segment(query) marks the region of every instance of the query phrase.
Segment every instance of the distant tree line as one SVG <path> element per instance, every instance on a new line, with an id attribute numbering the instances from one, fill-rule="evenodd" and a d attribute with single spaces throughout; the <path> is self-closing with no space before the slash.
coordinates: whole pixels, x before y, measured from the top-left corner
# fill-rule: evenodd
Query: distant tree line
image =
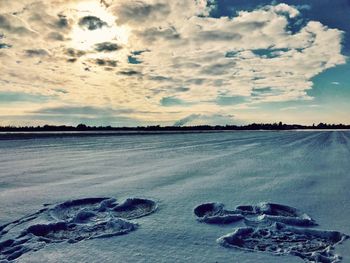
<path id="1" fill-rule="evenodd" d="M 208 125 L 188 126 L 162 126 L 158 125 L 154 126 L 122 127 L 102 126 L 88 126 L 84 124 L 80 124 L 76 126 L 68 126 L 64 125 L 58 126 L 54 125 L 34 126 L 24 126 L 20 127 L 14 126 L 0 126 L 0 131 L 5 132 L 42 132 L 79 131 L 142 131 L 146 132 L 149 131 L 218 131 L 241 130 L 292 130 L 301 129 L 299 130 L 315 129 L 319 130 L 326 129 L 350 129 L 350 125 L 340 124 L 332 124 L 322 123 L 310 125 L 288 124 L 284 124 L 281 122 L 277 123 L 268 124 L 260 123 L 252 123 L 252 124 L 237 126 L 239 125 L 226 125 L 224 126 L 220 125 L 212 126 Z"/>

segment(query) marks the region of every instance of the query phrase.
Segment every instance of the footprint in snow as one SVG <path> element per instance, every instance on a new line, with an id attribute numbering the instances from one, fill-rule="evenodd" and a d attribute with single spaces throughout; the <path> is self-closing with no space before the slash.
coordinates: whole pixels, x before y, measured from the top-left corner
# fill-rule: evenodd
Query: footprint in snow
<path id="1" fill-rule="evenodd" d="M 7 262 L 15 260 L 24 254 L 31 251 L 36 251 L 46 246 L 47 244 L 64 242 L 75 243 L 84 240 L 109 237 L 126 234 L 137 229 L 138 224 L 128 220 L 139 218 L 153 213 L 157 208 L 157 204 L 152 200 L 136 198 L 130 198 L 121 203 L 117 203 L 116 199 L 112 198 L 87 198 L 85 199 L 70 200 L 56 205 L 48 205 L 43 209 L 31 215 L 19 219 L 0 227 L 0 262 Z"/>
<path id="2" fill-rule="evenodd" d="M 242 220 L 248 227 L 238 228 L 231 233 L 217 239 L 218 243 L 223 246 L 257 252 L 267 252 L 276 255 L 292 255 L 300 257 L 306 262 L 312 262 L 331 263 L 340 262 L 341 257 L 333 252 L 334 247 L 349 237 L 337 231 L 327 231 L 305 228 L 318 225 L 309 215 L 289 206 L 271 203 L 261 203 L 257 205 L 241 205 L 232 210 L 225 209 L 223 204 L 219 203 L 204 203 L 193 209 L 198 221 L 210 224 L 228 224 L 235 223 Z"/>

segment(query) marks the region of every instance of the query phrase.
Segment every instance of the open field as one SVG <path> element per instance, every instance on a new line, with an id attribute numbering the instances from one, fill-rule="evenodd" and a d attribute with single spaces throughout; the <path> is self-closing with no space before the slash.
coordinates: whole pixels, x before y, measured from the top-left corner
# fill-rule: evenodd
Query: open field
<path id="1" fill-rule="evenodd" d="M 310 216 L 319 225 L 308 229 L 332 230 L 350 235 L 350 131 L 308 131 L 258 132 L 244 131 L 240 132 L 136 135 L 128 136 L 59 136 L 24 139 L 15 138 L 0 141 L 0 225 L 15 221 L 27 215 L 34 214 L 32 218 L 18 220 L 7 233 L 0 234 L 0 242 L 11 237 L 18 241 L 18 234 L 25 230 L 31 239 L 22 245 L 27 249 L 17 258 L 18 262 L 242 262 L 308 262 L 291 254 L 278 256 L 257 250 L 249 251 L 237 248 L 221 246 L 216 240 L 232 232 L 239 227 L 247 227 L 244 219 L 230 224 L 199 222 L 192 210 L 198 205 L 210 202 L 222 203 L 229 212 L 239 205 L 256 205 L 262 202 L 276 203 L 286 205 Z M 40 235 L 29 227 L 32 221 L 37 225 L 58 218 L 57 214 L 67 216 L 61 220 L 82 220 L 91 228 L 87 230 L 78 223 L 79 228 L 62 232 L 50 230 Z M 110 199 L 108 209 L 100 210 L 102 199 L 77 203 L 79 208 L 89 209 L 93 214 L 72 215 L 76 209 L 67 204 L 59 206 L 54 205 L 70 200 L 97 198 L 116 198 L 117 207 Z M 343 256 L 343 262 L 350 262 L 350 241 L 335 245 L 335 251 L 327 258 L 336 262 L 336 254 Z M 84 221 L 96 218 L 101 221 L 114 219 L 113 227 L 100 228 L 95 221 L 92 227 Z M 281 216 L 295 216 L 290 210 L 278 212 Z M 333 246 L 333 240 L 321 239 L 324 244 Z M 3 252 L 6 248 L 0 248 L 0 261 L 6 258 Z M 137 198 L 135 203 L 122 203 L 129 198 Z M 44 234 L 51 242 L 39 240 Z M 48 210 L 37 213 L 47 203 Z M 73 237 L 78 242 L 66 242 Z M 257 215 L 266 215 L 258 209 Z M 108 233 L 113 235 L 95 238 Z M 81 241 L 77 231 L 84 237 Z"/>

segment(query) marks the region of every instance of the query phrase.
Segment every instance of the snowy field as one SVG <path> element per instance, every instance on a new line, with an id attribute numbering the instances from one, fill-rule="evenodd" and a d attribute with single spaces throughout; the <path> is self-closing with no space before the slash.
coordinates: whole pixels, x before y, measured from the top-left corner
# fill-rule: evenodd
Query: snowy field
<path id="1" fill-rule="evenodd" d="M 310 131 L 254 132 L 237 132 L 114 136 L 80 136 L 0 140 L 0 226 L 0 262 L 213 262 L 265 263 L 287 262 L 350 262 L 350 240 L 337 244 L 350 230 L 350 131 Z M 235 229 L 244 228 L 253 231 L 239 236 L 242 242 L 234 243 Z M 253 248 L 251 240 L 254 234 L 257 241 L 268 244 L 263 248 Z M 293 241 L 303 252 L 298 257 L 291 254 Z M 327 250 L 322 255 L 305 255 L 323 247 Z M 276 250 L 273 246 L 279 237 L 282 246 Z M 286 206 L 269 206 L 260 202 L 277 203 Z M 199 207 L 194 214 L 194 208 L 199 205 L 212 202 L 216 203 Z M 271 232 L 274 239 L 264 237 L 266 231 Z"/>

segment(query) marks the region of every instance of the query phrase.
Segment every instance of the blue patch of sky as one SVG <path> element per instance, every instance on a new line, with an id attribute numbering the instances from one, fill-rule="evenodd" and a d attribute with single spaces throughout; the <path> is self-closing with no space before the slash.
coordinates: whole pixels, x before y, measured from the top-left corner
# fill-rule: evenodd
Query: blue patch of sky
<path id="1" fill-rule="evenodd" d="M 233 51 L 227 51 L 225 55 L 226 58 L 231 58 L 235 57 L 238 53 L 239 52 Z"/>
<path id="2" fill-rule="evenodd" d="M 128 56 L 128 63 L 133 64 L 140 64 L 143 62 L 137 57 L 140 55 L 145 52 L 149 52 L 149 50 L 139 50 L 131 52 L 131 55 Z"/>
<path id="3" fill-rule="evenodd" d="M 188 106 L 192 104 L 181 99 L 174 97 L 165 97 L 160 100 L 161 107 L 162 106 L 166 107 L 179 106 Z"/>
<path id="4" fill-rule="evenodd" d="M 308 91 L 308 95 L 315 97 L 316 101 L 324 102 L 335 103 L 335 104 L 340 101 L 349 101 L 350 97 L 350 84 L 349 65 L 341 65 L 334 68 L 328 70 L 312 79 L 314 85 L 313 89 Z M 337 85 L 333 84 L 337 82 Z"/>
<path id="5" fill-rule="evenodd" d="M 258 49 L 252 50 L 253 53 L 258 56 L 266 58 L 274 58 L 279 56 L 282 52 L 286 52 L 290 50 L 286 48 L 281 48 L 283 49 Z"/>
<path id="6" fill-rule="evenodd" d="M 11 45 L 4 43 L 0 43 L 0 49 L 7 49 L 13 47 Z"/>
<path id="7" fill-rule="evenodd" d="M 138 57 L 132 56 L 128 56 L 128 63 L 131 64 L 140 64 L 143 62 L 137 58 Z"/>
<path id="8" fill-rule="evenodd" d="M 216 99 L 216 104 L 222 106 L 228 106 L 240 104 L 246 102 L 246 97 L 242 96 L 218 96 Z"/>
<path id="9" fill-rule="evenodd" d="M 0 91 L 0 103 L 5 103 L 24 102 L 33 102 L 37 103 L 40 102 L 44 102 L 48 101 L 54 97 L 50 96 L 46 96 L 38 94 L 32 94 L 16 92 L 12 92 Z"/>
<path id="10" fill-rule="evenodd" d="M 272 93 L 273 89 L 269 87 L 265 87 L 267 88 L 253 88 L 251 95 L 252 97 L 256 97 L 266 94 Z"/>

